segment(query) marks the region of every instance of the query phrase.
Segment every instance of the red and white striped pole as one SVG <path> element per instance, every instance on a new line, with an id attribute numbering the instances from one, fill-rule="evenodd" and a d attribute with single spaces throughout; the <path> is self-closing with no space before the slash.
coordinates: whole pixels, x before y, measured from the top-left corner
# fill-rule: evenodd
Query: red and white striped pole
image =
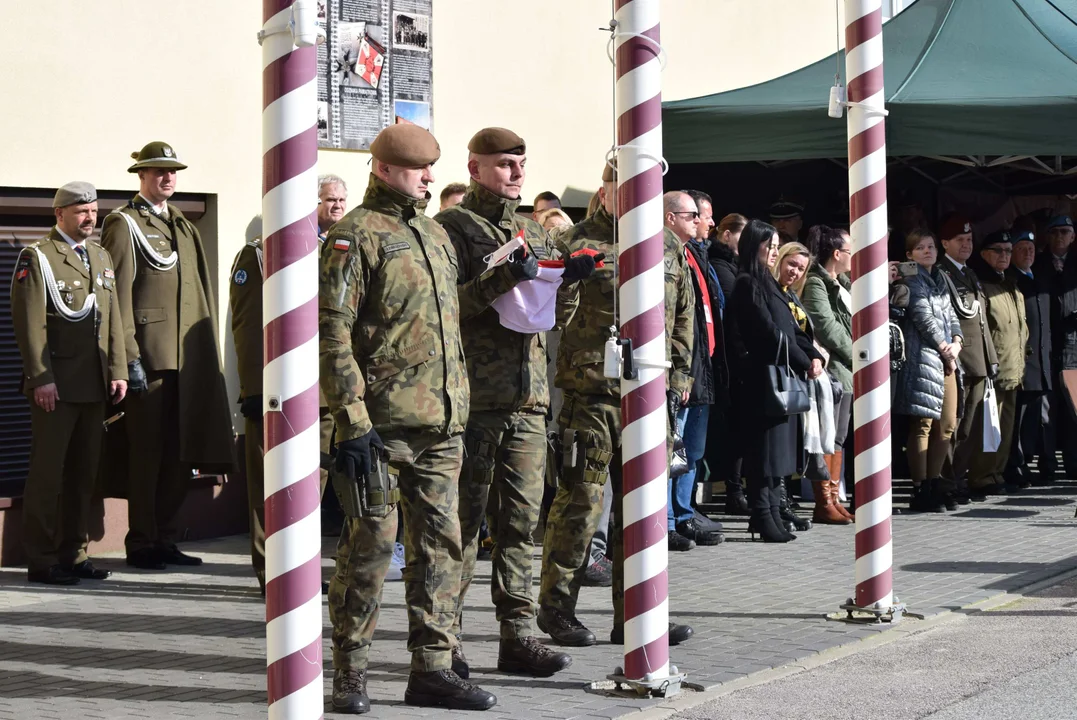
<path id="1" fill-rule="evenodd" d="M 896 611 L 892 585 L 890 372 L 889 367 L 886 159 L 885 133 L 882 16 L 881 0 L 845 0 L 850 219 L 853 249 L 852 272 L 852 334 L 853 340 L 856 531 L 855 546 L 855 607 L 881 614 L 892 614 Z"/>
<path id="2" fill-rule="evenodd" d="M 274 720 L 315 720 L 323 716 L 321 554 L 319 471 L 318 328 L 318 246 L 316 216 L 317 110 L 316 48 L 305 34 L 316 21 L 313 1 L 263 0 L 264 26 L 258 37 L 262 45 L 263 83 L 262 137 L 263 141 L 264 367 L 265 514 L 267 678 L 269 717 Z M 296 40 L 311 46 L 296 47 Z"/>
<path id="3" fill-rule="evenodd" d="M 669 677 L 667 543 L 667 372 L 661 365 L 666 359 L 664 298 L 663 183 L 661 106 L 660 0 L 614 0 L 618 191 L 617 189 L 621 339 L 630 339 L 637 359 L 638 380 L 621 380 L 624 546 L 624 678 L 649 682 Z"/>

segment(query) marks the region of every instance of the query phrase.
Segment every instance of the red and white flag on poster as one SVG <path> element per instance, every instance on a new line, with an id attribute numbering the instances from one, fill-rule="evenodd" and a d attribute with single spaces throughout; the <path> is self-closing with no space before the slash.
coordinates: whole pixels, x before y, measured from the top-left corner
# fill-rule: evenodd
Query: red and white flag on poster
<path id="1" fill-rule="evenodd" d="M 355 65 L 355 71 L 360 77 L 374 88 L 378 87 L 384 63 L 385 49 L 365 33 L 360 44 L 358 59 Z"/>

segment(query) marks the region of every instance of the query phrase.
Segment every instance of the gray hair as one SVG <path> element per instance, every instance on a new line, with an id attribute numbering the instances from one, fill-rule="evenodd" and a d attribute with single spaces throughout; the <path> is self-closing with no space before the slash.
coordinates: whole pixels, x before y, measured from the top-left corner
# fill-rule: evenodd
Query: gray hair
<path id="1" fill-rule="evenodd" d="M 339 184 L 347 193 L 347 186 L 344 180 L 339 176 L 332 174 L 323 174 L 318 176 L 318 194 L 319 198 L 324 187 L 328 185 Z"/>

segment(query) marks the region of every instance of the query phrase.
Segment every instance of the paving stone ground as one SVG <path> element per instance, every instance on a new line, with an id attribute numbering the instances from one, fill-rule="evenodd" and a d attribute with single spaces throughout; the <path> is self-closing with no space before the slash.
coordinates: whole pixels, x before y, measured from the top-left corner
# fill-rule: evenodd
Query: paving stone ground
<path id="1" fill-rule="evenodd" d="M 99 718 L 265 718 L 264 608 L 246 556 L 245 536 L 184 545 L 184 550 L 201 555 L 207 563 L 193 572 L 155 573 L 128 570 L 121 557 L 101 557 L 96 563 L 115 572 L 108 581 L 59 590 L 26 583 L 24 569 L 0 569 L 0 720 Z M 750 542 L 742 520 L 727 519 L 727 543 L 670 556 L 671 617 L 695 626 L 695 638 L 672 651 L 672 661 L 688 674 L 692 688 L 709 688 L 754 672 L 780 666 L 888 629 L 889 625 L 850 625 L 827 618 L 854 590 L 852 527 L 816 527 L 786 546 Z M 1076 568 L 1074 506 L 1077 484 L 1065 483 L 965 507 L 949 515 L 894 516 L 895 591 L 913 612 L 931 616 L 1022 588 Z M 620 664 L 620 649 L 605 642 L 611 626 L 610 590 L 586 587 L 581 594 L 580 618 L 601 638 L 598 647 L 574 650 L 572 668 L 550 679 L 527 679 L 496 672 L 497 629 L 489 599 L 489 564 L 482 563 L 466 604 L 465 642 L 474 681 L 497 694 L 500 703 L 483 718 L 613 718 L 635 713 L 659 701 L 623 697 L 589 687 Z M 369 688 L 377 718 L 431 717 L 430 712 L 401 704 L 408 671 L 407 632 L 402 583 L 387 583 L 373 652 Z M 326 691 L 331 685 L 328 618 L 325 614 Z M 331 575 L 333 540 L 325 540 L 325 574 Z"/>

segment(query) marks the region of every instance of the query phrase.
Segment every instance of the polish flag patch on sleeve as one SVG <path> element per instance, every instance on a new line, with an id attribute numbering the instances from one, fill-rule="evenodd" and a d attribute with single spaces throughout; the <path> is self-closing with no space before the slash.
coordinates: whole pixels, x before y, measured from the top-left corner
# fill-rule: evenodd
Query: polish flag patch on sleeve
<path id="1" fill-rule="evenodd" d="M 337 238 L 334 242 L 334 249 L 340 251 L 347 251 L 350 247 L 351 241 L 343 238 Z"/>

